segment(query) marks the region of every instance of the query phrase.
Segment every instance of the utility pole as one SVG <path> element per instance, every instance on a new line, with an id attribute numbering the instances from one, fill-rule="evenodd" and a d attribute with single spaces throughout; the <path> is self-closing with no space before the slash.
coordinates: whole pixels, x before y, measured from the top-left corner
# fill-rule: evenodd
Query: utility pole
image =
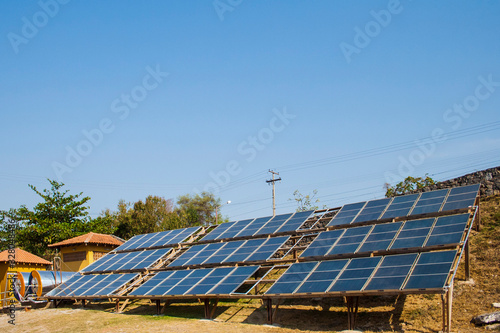
<path id="1" fill-rule="evenodd" d="M 272 171 L 274 170 L 269 170 L 268 172 L 272 174 L 272 179 L 270 180 L 266 180 L 267 184 L 271 183 L 273 188 L 272 189 L 273 210 L 273 216 L 275 216 L 275 183 L 276 181 L 280 181 L 283 179 L 279 178 L 275 178 L 275 175 L 278 175 L 279 177 L 279 173 Z"/>

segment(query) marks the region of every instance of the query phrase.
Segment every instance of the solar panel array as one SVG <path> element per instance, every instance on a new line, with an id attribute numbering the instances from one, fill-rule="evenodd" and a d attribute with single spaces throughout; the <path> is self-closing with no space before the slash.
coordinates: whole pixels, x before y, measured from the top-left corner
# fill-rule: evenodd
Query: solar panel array
<path id="1" fill-rule="evenodd" d="M 340 210 L 327 226 L 333 226 L 356 223 L 391 218 L 453 210 L 473 206 L 479 189 L 479 184 L 448 189 L 445 189 L 396 197 L 393 199 L 388 198 L 345 205 Z"/>
<path id="2" fill-rule="evenodd" d="M 192 227 L 190 228 L 177 229 L 154 233 L 138 235 L 134 236 L 129 240 L 114 250 L 115 251 L 127 251 L 139 249 L 143 249 L 161 246 L 171 245 L 183 242 L 186 239 L 193 235 L 196 231 L 200 230 L 200 227 Z"/>
<path id="3" fill-rule="evenodd" d="M 159 249 L 155 250 L 147 250 L 135 252 L 108 253 L 97 261 L 84 268 L 81 272 L 102 272 L 126 270 L 141 269 L 149 268 L 157 261 L 168 253 L 171 249 Z"/>
<path id="4" fill-rule="evenodd" d="M 195 245 L 189 248 L 185 253 L 169 264 L 169 267 L 197 265 L 206 264 L 247 262 L 252 261 L 267 260 L 289 239 L 289 235 L 280 237 L 261 239 L 253 239 L 242 241 L 235 241 L 222 243 L 214 243 L 199 245 Z"/>
<path id="5" fill-rule="evenodd" d="M 446 216 L 435 218 L 431 218 L 381 224 L 348 228 L 322 232 L 308 247 L 301 255 L 301 257 L 333 255 L 348 254 L 379 251 L 418 247 L 422 247 L 460 243 L 463 235 L 468 226 L 469 213 L 456 215 Z"/>
<path id="6" fill-rule="evenodd" d="M 139 274 L 127 273 L 129 274 L 110 274 L 88 275 L 83 275 L 77 274 L 64 283 L 49 292 L 46 296 L 50 297 L 54 296 L 59 297 L 73 297 L 96 296 L 108 296 L 113 295 L 116 291 L 135 278 L 139 276 Z"/>
<path id="7" fill-rule="evenodd" d="M 293 295 L 353 293 L 389 291 L 402 292 L 415 290 L 443 288 L 449 280 L 460 249 L 449 250 L 451 245 L 462 245 L 472 224 L 470 213 L 449 212 L 437 217 L 414 219 L 405 217 L 419 214 L 445 212 L 474 205 L 480 185 L 460 187 L 344 205 L 337 211 L 327 210 L 323 216 L 312 211 L 301 212 L 236 221 L 220 224 L 197 242 L 195 239 L 203 229 L 196 227 L 135 236 L 118 248 L 87 267 L 67 282 L 52 291 L 48 297 L 85 297 L 121 295 L 124 287 L 135 281 L 126 297 L 176 297 L 222 295 L 244 295 L 248 290 L 241 291 L 241 286 L 257 275 L 260 269 L 273 267 L 277 253 L 287 253 L 296 241 L 289 241 L 302 230 L 299 236 L 315 238 L 277 280 L 267 290 L 264 295 Z M 319 231 L 305 221 L 317 221 L 319 217 L 324 217 L 335 230 Z M 385 220 L 367 225 L 355 226 L 360 222 Z M 137 285 L 137 276 L 146 281 Z M 158 268 L 161 263 L 160 271 L 151 271 L 152 266 Z M 449 246 L 440 251 L 434 251 L 442 246 Z M 190 237 L 193 243 L 184 243 Z M 130 273 L 131 269 L 142 273 Z"/>
<path id="8" fill-rule="evenodd" d="M 364 292 L 371 291 L 404 291 L 435 288 L 444 288 L 458 252 L 456 250 L 446 251 L 402 254 L 377 257 L 371 257 L 294 263 L 288 269 L 265 294 L 270 295 L 320 293 Z"/>
<path id="9" fill-rule="evenodd" d="M 246 266 L 242 267 L 226 267 L 186 270 L 166 271 L 160 272 L 141 286 L 129 294 L 133 296 L 154 296 L 209 295 L 230 294 L 237 290 L 243 283 L 247 279 L 256 272 L 259 266 Z"/>
<path id="10" fill-rule="evenodd" d="M 285 214 L 245 220 L 223 223 L 218 226 L 201 240 L 218 240 L 234 238 L 273 234 L 298 230 L 313 213 L 315 211 L 306 211 L 292 214 Z"/>

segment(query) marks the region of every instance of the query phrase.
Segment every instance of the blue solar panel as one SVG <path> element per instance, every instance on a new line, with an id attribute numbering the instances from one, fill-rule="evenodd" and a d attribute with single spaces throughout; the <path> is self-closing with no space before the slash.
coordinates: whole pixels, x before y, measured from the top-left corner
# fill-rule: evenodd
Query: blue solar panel
<path id="1" fill-rule="evenodd" d="M 406 248 L 421 247 L 423 246 L 432 227 L 435 221 L 435 218 L 430 218 L 428 219 L 422 219 L 416 220 L 406 221 L 402 229 L 396 238 L 391 247 L 391 249 L 401 249 Z"/>
<path id="2" fill-rule="evenodd" d="M 442 211 L 452 210 L 455 209 L 466 208 L 475 204 L 475 200 L 478 194 L 480 184 L 473 185 L 454 188 L 451 189 Z"/>
<path id="3" fill-rule="evenodd" d="M 249 224 L 253 223 L 254 219 L 249 219 L 245 220 L 242 220 L 238 221 L 233 224 L 225 231 L 216 238 L 220 240 L 221 239 L 234 238 L 241 230 L 249 225 Z"/>
<path id="4" fill-rule="evenodd" d="M 311 211 L 297 212 L 279 228 L 276 232 L 280 232 L 295 231 L 299 229 L 312 214 L 314 212 L 312 209 Z"/>
<path id="5" fill-rule="evenodd" d="M 229 276 L 234 269 L 234 267 L 218 267 L 220 268 L 213 269 L 213 271 L 191 288 L 186 294 L 193 295 L 203 295 L 208 293 L 212 289 L 226 277 Z"/>
<path id="6" fill-rule="evenodd" d="M 215 243 L 203 245 L 195 245 L 190 248 L 178 258 L 168 265 L 171 267 L 215 263 L 223 263 L 262 260 L 267 260 L 290 238 L 286 235 L 281 237 L 277 237 L 265 239 L 253 239 L 245 241 L 236 241 L 224 243 Z"/>
<path id="7" fill-rule="evenodd" d="M 300 263 L 296 263 L 291 265 L 288 269 L 271 287 L 265 294 L 290 294 L 294 292 L 297 288 L 305 279 L 319 262 L 302 262 Z"/>
<path id="8" fill-rule="evenodd" d="M 381 219 L 392 218 L 404 216 L 407 216 L 420 194 L 410 194 L 412 195 L 407 195 L 395 197 L 382 216 Z"/>
<path id="9" fill-rule="evenodd" d="M 226 277 L 212 289 L 206 293 L 209 294 L 218 295 L 225 294 L 231 294 L 235 292 L 243 283 L 247 279 L 256 272 L 259 266 L 246 266 L 242 267 L 237 267 Z"/>
<path id="10" fill-rule="evenodd" d="M 95 278 L 91 280 L 91 285 L 88 289 L 80 291 L 77 296 L 104 296 L 114 294 L 116 290 L 122 287 L 133 279 L 139 275 L 137 274 L 129 273 L 127 274 L 113 274 L 96 276 Z"/>
<path id="11" fill-rule="evenodd" d="M 338 275 L 350 260 L 345 259 L 341 260 L 326 261 L 320 262 L 314 269 L 307 277 L 299 288 L 294 292 L 299 293 L 323 293 L 327 291 L 331 285 Z"/>
<path id="12" fill-rule="evenodd" d="M 183 295 L 195 285 L 198 283 L 209 274 L 214 270 L 212 269 L 195 269 L 190 272 L 190 274 L 185 277 L 181 280 L 174 286 L 162 295 Z"/>
<path id="13" fill-rule="evenodd" d="M 134 278 L 138 276 L 138 274 L 134 274 L 128 273 L 130 274 L 84 275 L 85 276 L 78 275 L 74 276 L 47 294 L 47 296 L 66 297 L 100 296 L 110 295 L 130 281 Z"/>
<path id="14" fill-rule="evenodd" d="M 367 202 L 367 203 L 357 216 L 353 222 L 353 223 L 364 222 L 364 221 L 377 220 L 382 214 L 391 200 L 391 198 L 383 198 L 385 199 L 380 199 Z"/>
<path id="15" fill-rule="evenodd" d="M 191 236 L 201 228 L 199 227 L 192 227 L 188 228 L 178 229 L 171 230 L 148 234 L 138 235 L 133 237 L 119 247 L 114 250 L 116 251 L 121 251 L 141 249 L 160 246 L 164 246 L 176 244 L 182 242 Z"/>
<path id="16" fill-rule="evenodd" d="M 246 261 L 251 261 L 268 260 L 285 242 L 289 239 L 288 235 L 283 237 L 269 238 L 253 253 L 244 260 Z"/>
<path id="17" fill-rule="evenodd" d="M 220 249 L 206 260 L 204 264 L 216 263 L 220 263 L 237 250 L 235 249 L 237 249 L 243 245 L 245 241 L 241 240 L 242 241 L 234 241 L 225 243 L 224 247 Z"/>
<path id="18" fill-rule="evenodd" d="M 386 250 L 392 242 L 394 237 L 400 228 L 403 222 L 396 222 L 394 223 L 382 224 L 374 226 L 373 230 L 370 233 L 357 252 L 371 252 L 375 251 Z"/>
<path id="19" fill-rule="evenodd" d="M 291 214 L 281 214 L 283 215 L 278 215 L 273 217 L 270 221 L 263 226 L 256 232 L 255 231 L 254 235 L 258 235 L 271 234 L 276 232 L 280 227 L 284 225 L 285 221 L 286 221 L 293 215 Z"/>
<path id="20" fill-rule="evenodd" d="M 448 192 L 448 189 L 440 190 L 422 193 L 420 197 L 415 206 L 411 212 L 411 215 L 423 214 L 426 213 L 438 212 L 442 205 Z"/>
<path id="21" fill-rule="evenodd" d="M 182 265 L 185 266 L 202 264 L 210 257 L 216 253 L 219 250 L 224 247 L 227 243 L 214 243 L 210 244 L 206 245 L 208 246 L 203 247 L 203 249 L 197 253 L 197 255 L 193 257 Z"/>
<path id="22" fill-rule="evenodd" d="M 341 237 L 333 247 L 327 254 L 329 255 L 340 254 L 354 253 L 358 248 L 363 241 L 367 236 L 368 232 L 372 229 L 372 226 L 361 226 L 363 227 L 358 227 L 347 229 Z"/>
<path id="23" fill-rule="evenodd" d="M 345 269 L 338 278 L 333 285 L 329 288 L 328 292 L 353 291 L 358 291 L 362 290 L 367 281 L 373 273 L 378 264 L 382 257 L 369 257 L 367 258 L 355 258 L 351 260 Z"/>
<path id="24" fill-rule="evenodd" d="M 141 286 L 129 293 L 129 295 L 133 296 L 142 295 L 151 295 L 150 292 L 153 288 L 157 287 L 161 282 L 176 272 L 174 271 L 161 271 L 163 272 L 158 272 L 157 274 L 141 285 Z"/>
<path id="25" fill-rule="evenodd" d="M 120 270 L 141 269 L 150 267 L 153 264 L 159 259 L 168 253 L 171 249 L 158 249 L 156 250 L 148 250 L 133 252 L 126 252 L 114 254 L 115 253 L 109 253 L 97 261 L 86 267 L 82 272 L 90 272 L 111 271 Z"/>
<path id="26" fill-rule="evenodd" d="M 452 251 L 430 252 L 421 254 L 404 288 L 404 290 L 419 289 L 424 289 L 443 288 L 445 285 L 452 268 L 453 263 L 456 257 L 457 251 L 453 250 Z"/>
<path id="27" fill-rule="evenodd" d="M 270 216 L 268 217 L 263 217 L 255 219 L 252 223 L 249 224 L 237 234 L 236 233 L 235 237 L 240 237 L 251 236 L 255 233 L 267 223 L 272 217 Z"/>
<path id="28" fill-rule="evenodd" d="M 327 226 L 341 225 L 345 224 L 349 224 L 353 221 L 356 216 L 364 206 L 367 202 L 358 202 L 360 203 L 348 204 L 343 206 L 340 210 L 329 223 Z"/>
<path id="29" fill-rule="evenodd" d="M 169 267 L 182 266 L 184 265 L 193 258 L 202 253 L 204 249 L 210 246 L 210 244 L 199 244 L 201 245 L 196 245 L 192 246 L 185 252 L 180 256 L 168 265 Z"/>
<path id="30" fill-rule="evenodd" d="M 92 278 L 92 276 L 86 275 L 84 276 L 77 273 L 74 275 L 69 279 L 65 282 L 61 284 L 47 293 L 46 296 L 54 296 L 58 294 L 62 294 L 60 295 L 58 296 L 64 296 L 68 294 L 72 289 L 76 289 L 80 285 L 80 280 L 84 279 L 88 279 Z M 64 291 L 64 293 L 61 293 L 61 291 Z"/>
<path id="31" fill-rule="evenodd" d="M 223 223 L 219 225 L 207 235 L 202 238 L 203 241 L 210 240 L 214 240 L 227 230 L 232 227 L 232 225 L 236 223 L 234 220 L 233 222 L 231 222 Z"/>
<path id="32" fill-rule="evenodd" d="M 462 214 L 458 215 L 439 217 L 433 229 L 425 246 L 441 245 L 448 244 L 460 243 L 466 229 L 468 222 L 469 218 L 469 214 Z"/>
<path id="33" fill-rule="evenodd" d="M 321 232 L 311 244 L 307 248 L 299 257 L 321 256 L 326 255 L 330 249 L 340 237 L 345 230 L 338 229 L 338 230 L 329 231 L 325 232 Z"/>
<path id="34" fill-rule="evenodd" d="M 416 252 L 412 254 L 408 254 L 388 256 L 384 257 L 382 262 L 368 284 L 364 289 L 365 291 L 372 290 L 400 290 L 404 282 L 418 255 Z"/>

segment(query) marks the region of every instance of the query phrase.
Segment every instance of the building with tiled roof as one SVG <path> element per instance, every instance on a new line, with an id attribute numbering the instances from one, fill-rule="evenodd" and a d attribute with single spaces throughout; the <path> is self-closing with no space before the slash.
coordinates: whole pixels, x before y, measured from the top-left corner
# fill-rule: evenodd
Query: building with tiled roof
<path id="1" fill-rule="evenodd" d="M 75 237 L 52 244 L 49 245 L 49 247 L 57 249 L 62 260 L 62 271 L 79 271 L 100 258 L 108 252 L 123 244 L 124 240 L 118 237 L 111 235 L 90 232 L 86 234 Z"/>
<path id="2" fill-rule="evenodd" d="M 59 248 L 65 246 L 72 246 L 78 244 L 83 244 L 87 245 L 92 244 L 104 245 L 119 246 L 123 244 L 124 240 L 120 239 L 120 238 L 113 235 L 103 234 L 90 232 L 89 233 L 72 238 L 56 243 L 49 245 L 49 247 L 54 247 Z"/>
<path id="3" fill-rule="evenodd" d="M 8 285 L 7 281 L 9 275 L 11 279 L 19 273 L 28 274 L 35 270 L 45 270 L 50 269 L 51 262 L 19 248 L 16 248 L 11 250 L 5 250 L 0 253 L 0 296 L 1 305 L 4 306 L 9 295 L 5 294 Z M 12 265 L 10 264 L 12 259 Z"/>

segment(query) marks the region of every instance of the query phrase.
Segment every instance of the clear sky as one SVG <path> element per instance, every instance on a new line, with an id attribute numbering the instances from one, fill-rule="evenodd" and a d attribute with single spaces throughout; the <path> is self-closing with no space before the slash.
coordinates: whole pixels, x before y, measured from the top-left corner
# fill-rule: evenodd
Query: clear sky
<path id="1" fill-rule="evenodd" d="M 95 217 L 105 208 L 115 209 L 120 199 L 133 202 L 152 194 L 170 198 L 207 189 L 232 202 L 221 210 L 232 220 L 272 214 L 272 206 L 269 168 L 281 174 L 282 182 L 276 183 L 277 213 L 294 212 L 295 204 L 288 200 L 296 189 L 307 195 L 317 188 L 320 205 L 335 206 L 384 196 L 384 182 L 394 183 L 409 175 L 422 176 L 427 173 L 439 181 L 500 164 L 500 1 L 261 1 L 255 0 L 175 1 L 91 1 L 63 0 L 17 1 L 0 1 L 0 107 L 2 129 L 0 133 L 0 209 L 16 208 L 23 204 L 32 207 L 39 199 L 27 186 L 48 187 L 47 178 L 63 181 L 71 192 L 91 196 L 90 213 Z"/>

